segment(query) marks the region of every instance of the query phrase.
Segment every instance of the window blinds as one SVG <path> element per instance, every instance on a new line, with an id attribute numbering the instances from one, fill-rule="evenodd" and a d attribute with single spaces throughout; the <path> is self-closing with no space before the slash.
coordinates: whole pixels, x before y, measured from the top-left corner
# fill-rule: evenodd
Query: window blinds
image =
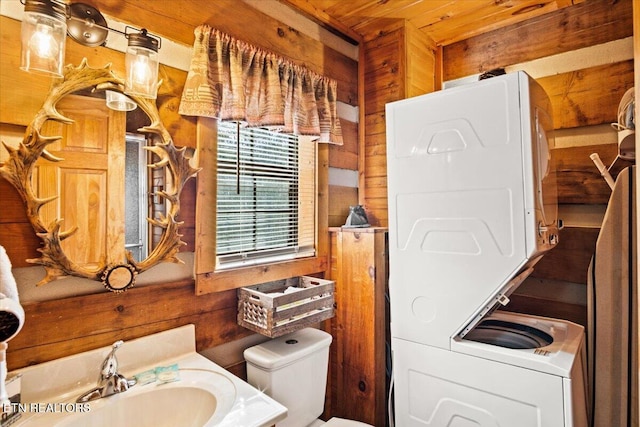
<path id="1" fill-rule="evenodd" d="M 243 128 L 234 123 L 219 121 L 218 126 L 217 197 L 217 227 L 216 250 L 218 269 L 275 261 L 314 255 L 315 231 L 315 147 L 313 143 L 304 144 L 294 135 L 279 133 L 262 128 Z"/>

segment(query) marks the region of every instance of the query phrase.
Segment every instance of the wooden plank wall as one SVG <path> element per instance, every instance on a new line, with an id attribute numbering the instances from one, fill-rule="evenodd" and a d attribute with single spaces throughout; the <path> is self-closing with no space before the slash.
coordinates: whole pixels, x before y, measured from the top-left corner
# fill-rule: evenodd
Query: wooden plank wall
<path id="1" fill-rule="evenodd" d="M 458 42 L 443 48 L 443 80 L 450 80 L 500 67 L 508 67 L 626 38 L 632 36 L 632 0 L 623 0 L 613 3 L 603 0 L 595 0 L 576 5 L 500 30 Z M 581 131 L 588 134 L 591 127 L 615 122 L 619 102 L 626 90 L 633 86 L 633 60 L 624 60 L 555 74 L 537 79 L 552 100 L 555 128 L 567 131 Z M 565 289 L 573 284 L 586 285 L 588 266 L 598 234 L 598 226 L 571 225 L 560 232 L 560 244 L 543 258 L 536 267 L 530 282 L 538 287 L 535 295 L 515 294 L 506 309 L 535 314 L 564 318 L 586 325 L 586 300 L 563 303 L 553 290 Z M 611 165 L 617 153 L 616 144 L 582 146 L 579 140 L 572 145 L 554 150 L 557 163 L 560 205 L 576 205 L 579 210 L 606 206 L 610 194 L 610 190 L 589 158 L 589 153 L 598 152 L 605 165 Z M 617 162 L 616 171 L 625 166 L 624 162 Z"/>
<path id="2" fill-rule="evenodd" d="M 130 339 L 192 322 L 196 325 L 197 347 L 199 351 L 247 336 L 250 332 L 236 324 L 236 291 L 229 291 L 196 297 L 192 279 L 172 283 L 161 283 L 132 289 L 120 295 L 109 293 L 70 297 L 42 302 L 25 302 L 26 320 L 23 330 L 11 341 L 7 357 L 10 370 L 110 344 L 117 339 Z M 285 56 L 318 72 L 338 80 L 338 100 L 355 106 L 357 102 L 357 62 L 325 46 L 322 42 L 305 35 L 241 2 L 233 0 L 219 0 L 207 3 L 205 8 L 200 0 L 181 0 L 178 10 L 169 2 L 150 0 L 126 0 L 115 2 L 104 0 L 87 0 L 105 14 L 188 46 L 193 45 L 193 32 L 196 26 L 207 23 L 238 38 Z M 0 16 L 0 135 L 20 134 L 39 109 L 50 84 L 50 79 L 19 71 L 20 22 Z M 35 257 L 39 242 L 26 222 L 21 201 L 10 186 L 2 180 L 0 184 L 0 245 L 5 246 L 15 267 L 26 266 L 24 259 Z M 160 72 L 164 82 L 159 91 L 158 104 L 163 120 L 177 145 L 195 147 L 196 121 L 180 116 L 177 111 L 186 72 L 162 65 Z M 83 57 L 87 57 L 91 66 L 98 67 L 110 62 L 116 74 L 123 75 L 125 55 L 102 47 L 86 48 L 68 39 L 66 61 L 77 65 Z M 191 248 L 194 240 L 193 226 L 196 191 L 193 180 L 183 192 L 180 218 L 186 221 L 185 237 Z M 343 148 L 330 147 L 341 152 L 335 159 L 353 159 L 357 152 L 353 147 L 357 140 L 352 124 L 346 124 L 347 141 Z M 236 356 L 238 372 L 243 373 L 240 350 Z"/>
<path id="3" fill-rule="evenodd" d="M 365 76 L 364 94 L 365 98 L 365 129 L 364 170 L 360 171 L 362 175 L 360 200 L 367 210 L 369 221 L 372 225 L 387 227 L 388 223 L 386 182 L 386 147 L 385 104 L 389 102 L 434 91 L 435 43 L 412 26 L 400 20 L 379 20 L 367 30 L 364 38 Z"/>
<path id="4" fill-rule="evenodd" d="M 566 8 L 505 29 L 485 34 L 443 47 L 443 80 L 451 80 L 500 67 L 505 67 L 630 37 L 633 33 L 631 12 L 632 0 L 620 0 L 613 4 L 605 0 L 595 0 Z M 573 129 L 588 126 L 606 124 L 616 121 L 618 103 L 626 90 L 633 86 L 633 60 L 626 60 L 543 77 L 537 79 L 551 98 L 554 112 L 554 124 L 557 129 Z M 587 155 L 591 149 L 578 146 L 574 148 L 563 149 L 558 153 L 560 190 L 558 203 L 606 204 L 609 192 Z M 606 165 L 614 159 L 615 151 L 612 147 L 595 147 L 601 154 Z"/>
<path id="5" fill-rule="evenodd" d="M 621 0 L 614 2 L 606 0 L 593 0 L 565 8 L 522 23 L 467 39 L 444 47 L 444 57 L 443 68 L 444 80 L 451 80 L 485 71 L 596 45 L 609 41 L 621 39 L 632 35 L 632 19 L 631 10 L 632 0 Z"/>
<path id="6" fill-rule="evenodd" d="M 494 68 L 510 66 L 626 38 L 632 35 L 632 0 L 620 0 L 612 3 L 606 0 L 594 0 L 572 6 L 514 25 L 444 46 L 406 44 L 412 33 L 411 28 L 396 20 L 380 20 L 370 26 L 365 37 L 366 79 L 365 93 L 366 143 L 365 150 L 364 191 L 361 195 L 375 225 L 387 226 L 386 173 L 386 156 L 384 104 L 420 93 L 407 87 L 407 76 L 428 66 L 445 81 L 481 73 Z M 626 90 L 633 85 L 633 61 L 625 60 L 540 78 L 539 81 L 552 98 L 555 128 L 567 130 L 614 122 L 619 101 Z M 606 147 L 569 147 L 560 149 L 555 153 L 559 158 L 560 203 L 596 205 L 607 204 L 609 190 L 585 151 L 598 150 L 606 164 L 615 158 L 616 146 Z M 577 243 L 586 254 L 592 252 L 597 234 L 590 230 L 567 230 L 561 233 L 561 245 L 545 257 L 539 271 L 558 269 L 568 274 L 559 280 L 575 280 L 576 275 L 582 278 L 578 283 L 586 282 L 586 257 L 568 271 L 562 260 Z M 521 300 L 516 299 L 510 306 L 527 311 L 570 318 L 582 322 L 586 321 L 584 305 L 578 307 L 558 305 L 558 309 L 550 310 L 545 308 L 554 297 L 536 304 Z M 442 63 L 434 67 L 432 57 L 434 51 L 441 55 Z M 567 316 L 561 316 L 566 308 L 569 312 Z"/>
<path id="7" fill-rule="evenodd" d="M 569 7 L 531 20 L 442 47 L 442 79 L 446 81 L 480 73 L 493 68 L 503 67 L 632 36 L 631 0 L 621 0 L 613 4 L 605 0 L 595 0 Z M 386 174 L 384 104 L 407 97 L 406 76 L 414 70 L 430 66 L 436 46 L 403 50 L 409 30 L 399 21 L 380 20 L 370 30 L 365 38 L 366 78 L 365 96 L 366 138 L 366 161 L 364 195 L 367 207 L 379 221 L 376 225 L 386 226 Z M 614 122 L 618 104 L 625 90 L 633 85 L 633 61 L 624 61 L 603 66 L 541 78 L 540 82 L 549 93 L 554 105 L 554 121 L 558 129 Z M 423 58 L 423 63 L 410 69 L 406 68 L 406 57 Z M 586 175 L 591 177 L 591 168 L 587 161 L 583 166 Z"/>
<path id="8" fill-rule="evenodd" d="M 349 120 L 341 119 L 341 123 L 344 145 L 331 147 L 329 153 L 329 167 L 351 171 L 357 171 L 359 151 L 358 142 L 358 123 Z M 329 214 L 328 223 L 329 227 L 340 226 L 344 224 L 349 212 L 349 207 L 358 204 L 358 188 L 353 186 L 339 185 L 333 185 L 329 184 Z M 330 169 L 329 174 L 333 173 Z"/>

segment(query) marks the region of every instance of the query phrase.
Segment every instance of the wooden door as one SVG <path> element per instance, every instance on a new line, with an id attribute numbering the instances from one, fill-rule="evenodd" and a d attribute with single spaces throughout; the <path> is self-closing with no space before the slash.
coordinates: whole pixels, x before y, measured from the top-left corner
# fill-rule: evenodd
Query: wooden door
<path id="1" fill-rule="evenodd" d="M 107 109 L 104 99 L 73 95 L 69 95 L 56 104 L 58 111 L 75 122 L 67 126 L 50 120 L 43 127 L 43 135 L 62 135 L 62 140 L 49 146 L 49 150 L 54 156 L 64 158 L 62 162 L 52 162 L 42 159 L 37 162 L 33 180 L 40 197 L 58 195 L 58 199 L 44 206 L 39 213 L 47 225 L 57 218 L 63 219 L 63 231 L 77 227 L 77 231 L 61 244 L 68 258 L 79 265 L 87 267 L 98 265 L 104 260 L 108 263 L 120 263 L 124 261 L 125 246 L 124 235 L 125 220 L 124 211 L 124 179 L 126 118 L 125 113 Z"/>

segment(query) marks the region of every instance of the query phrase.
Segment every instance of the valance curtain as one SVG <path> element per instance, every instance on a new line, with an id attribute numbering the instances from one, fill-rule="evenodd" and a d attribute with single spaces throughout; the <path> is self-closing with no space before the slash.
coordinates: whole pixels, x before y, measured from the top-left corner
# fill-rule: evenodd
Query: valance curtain
<path id="1" fill-rule="evenodd" d="M 183 92 L 179 110 L 182 115 L 209 117 L 227 121 L 240 121 L 251 127 L 265 127 L 297 135 L 313 135 L 319 137 L 319 141 L 342 145 L 342 136 L 337 111 L 337 84 L 335 80 L 325 77 L 274 54 L 238 40 L 206 25 L 196 27 L 192 60 Z"/>

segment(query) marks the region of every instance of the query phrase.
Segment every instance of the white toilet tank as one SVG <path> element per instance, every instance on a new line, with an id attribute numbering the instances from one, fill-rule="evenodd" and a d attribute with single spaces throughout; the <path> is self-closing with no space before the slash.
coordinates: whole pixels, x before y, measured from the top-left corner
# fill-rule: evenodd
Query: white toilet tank
<path id="1" fill-rule="evenodd" d="M 287 419 L 276 425 L 279 427 L 299 427 L 308 426 L 320 416 L 324 409 L 329 349 L 332 339 L 331 335 L 318 329 L 306 328 L 244 350 L 244 357 L 247 362 L 247 377 L 249 383 L 288 408 Z"/>

